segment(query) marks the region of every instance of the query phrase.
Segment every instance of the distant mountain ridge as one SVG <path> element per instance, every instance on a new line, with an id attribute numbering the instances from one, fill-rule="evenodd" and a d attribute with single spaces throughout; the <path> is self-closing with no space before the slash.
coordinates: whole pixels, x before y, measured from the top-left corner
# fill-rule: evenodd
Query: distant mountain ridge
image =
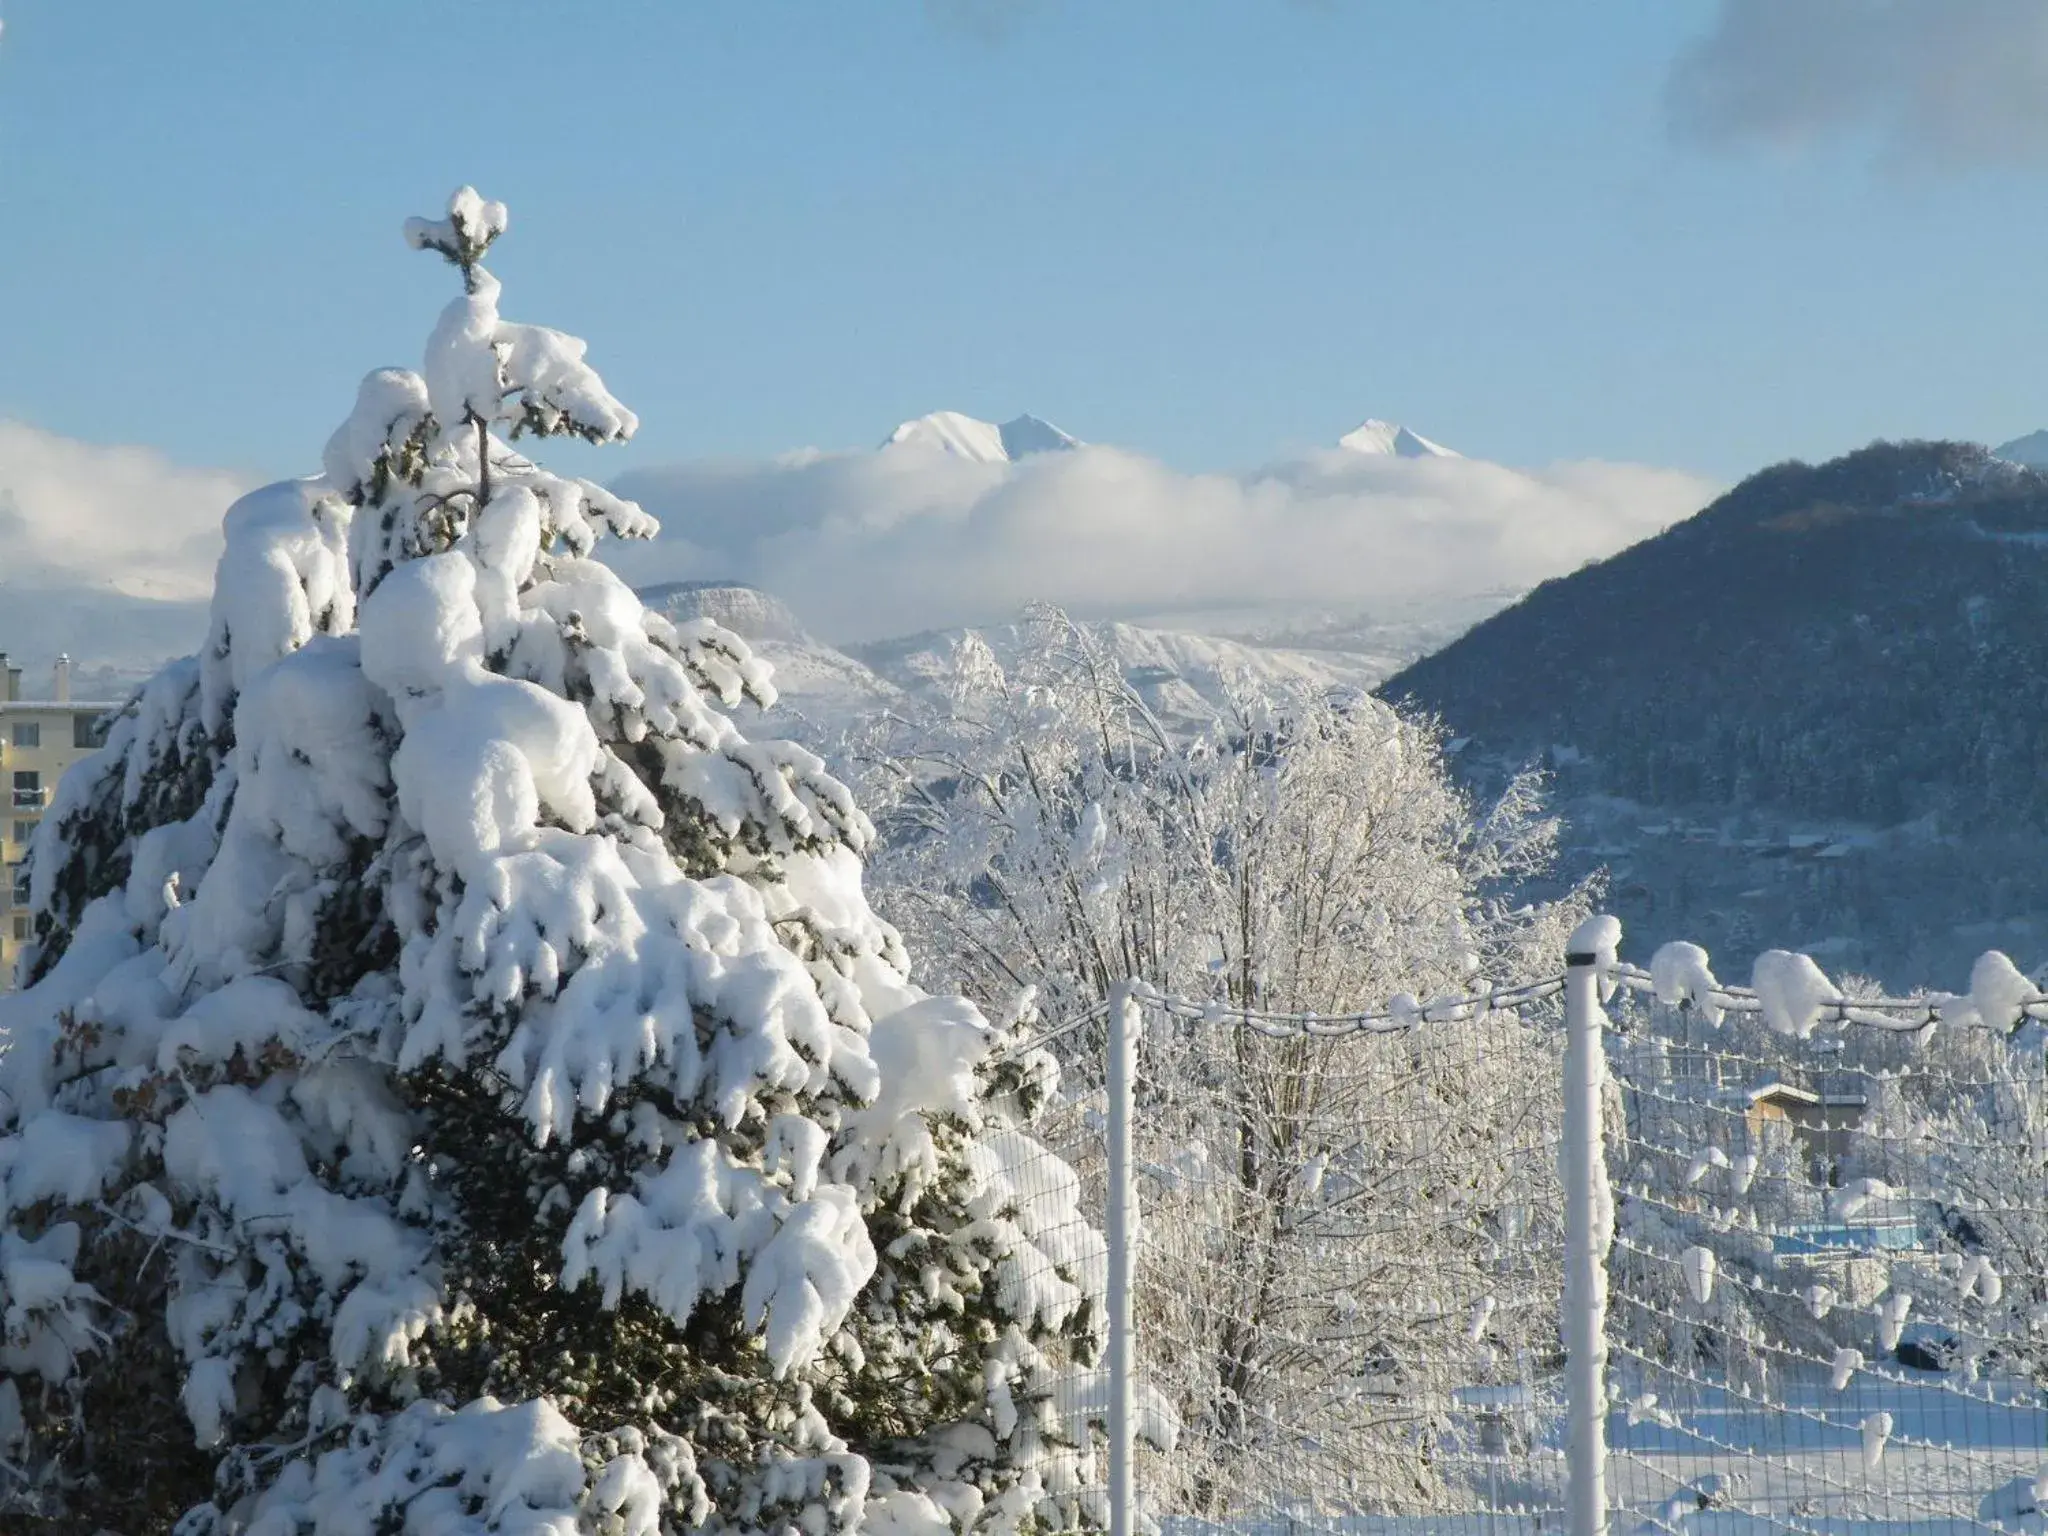
<path id="1" fill-rule="evenodd" d="M 1881 443 L 1820 466 L 1787 463 L 1752 476 L 1694 517 L 1613 557 L 1549 582 L 1387 682 L 1383 691 L 1441 712 L 1457 729 L 1515 745 L 1564 743 L 1605 763 L 1612 788 L 1653 799 L 1774 798 L 1794 809 L 1886 823 L 1932 812 L 1968 819 L 2017 812 L 2048 826 L 2048 627 L 2039 612 L 2048 570 L 2048 477 L 1967 443 Z"/>
<path id="2" fill-rule="evenodd" d="M 0 650 L 7 650 L 32 680 L 46 678 L 59 652 L 74 658 L 73 679 L 81 697 L 123 698 L 169 659 L 192 652 L 206 639 L 209 607 L 203 601 L 147 598 L 84 582 L 58 578 L 23 581 L 0 580 Z"/>
<path id="3" fill-rule="evenodd" d="M 1306 689 L 1356 695 L 1367 693 L 1388 671 L 1386 658 L 1344 651 L 1261 645 L 1214 636 L 1104 620 L 1089 626 L 1117 659 L 1123 676 L 1169 728 L 1195 728 L 1215 720 L 1238 679 L 1254 686 Z M 940 686 L 950 647 L 968 631 L 954 628 L 850 647 L 856 656 L 909 693 L 934 691 Z M 1004 666 L 1013 662 L 1020 652 L 1023 634 L 1016 623 L 972 626 Z"/>
<path id="4" fill-rule="evenodd" d="M 1046 420 L 1026 413 L 998 425 L 956 411 L 941 410 L 900 423 L 879 445 L 884 449 L 907 447 L 947 453 L 976 462 L 1014 462 L 1035 453 L 1064 451 L 1086 446 L 1081 441 Z M 1459 458 L 1463 455 L 1402 425 L 1372 417 L 1338 439 L 1338 446 L 1354 452 L 1410 459 Z"/>
<path id="5" fill-rule="evenodd" d="M 692 580 L 657 584 L 637 589 L 642 602 L 673 620 L 701 617 L 710 619 L 752 644 L 815 644 L 796 616 L 784 603 L 758 588 L 728 581 Z"/>
<path id="6" fill-rule="evenodd" d="M 1547 583 L 1383 684 L 1381 695 L 1440 715 L 1480 762 L 1548 761 L 1581 855 L 1640 885 L 1638 916 L 1730 934 L 1753 933 L 1758 943 L 1874 941 L 1859 963 L 1888 964 L 1918 946 L 1949 963 L 1938 943 L 1955 925 L 2025 919 L 2032 944 L 2048 946 L 2048 885 L 2036 864 L 2048 845 L 2048 476 L 1968 443 L 1880 443 L 1822 465 L 1781 464 L 1750 477 L 1695 516 L 1619 554 Z M 1703 837 L 1721 852 L 1697 861 L 1666 848 Z M 1798 851 L 1832 850 L 1825 870 Z"/>
<path id="7" fill-rule="evenodd" d="M 2000 459 L 2037 468 L 2048 468 L 2048 428 L 2030 433 L 2001 444 L 1991 451 Z"/>

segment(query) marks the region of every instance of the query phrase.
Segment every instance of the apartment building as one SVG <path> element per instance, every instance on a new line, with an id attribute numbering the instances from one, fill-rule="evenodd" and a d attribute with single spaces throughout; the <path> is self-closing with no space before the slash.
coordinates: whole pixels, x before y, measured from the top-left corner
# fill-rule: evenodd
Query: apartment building
<path id="1" fill-rule="evenodd" d="M 69 661 L 59 658 L 49 699 L 24 700 L 21 669 L 9 665 L 5 652 L 0 652 L 0 786 L 8 795 L 0 810 L 0 859 L 5 878 L 0 881 L 0 992 L 12 987 L 17 954 L 30 933 L 24 860 L 29 843 L 63 773 L 101 744 L 100 720 L 115 704 L 70 698 Z"/>

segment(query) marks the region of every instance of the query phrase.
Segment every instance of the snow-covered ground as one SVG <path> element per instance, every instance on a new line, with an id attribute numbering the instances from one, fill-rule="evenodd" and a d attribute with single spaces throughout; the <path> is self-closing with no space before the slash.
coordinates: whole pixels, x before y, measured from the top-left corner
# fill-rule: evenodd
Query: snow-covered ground
<path id="1" fill-rule="evenodd" d="M 2039 1391 L 2016 1382 L 1976 1383 L 1970 1390 L 1996 1396 L 2000 1402 L 1975 1401 L 1947 1388 L 1939 1375 L 1898 1371 L 1911 1382 L 1856 1376 L 1840 1394 L 1817 1371 L 1777 1383 L 1769 1403 L 1725 1388 L 1696 1388 L 1689 1400 L 1672 1404 L 1673 1425 L 1616 1412 L 1609 1426 L 1611 1503 L 1636 1517 L 1615 1522 L 1624 1533 L 1645 1518 L 1703 1536 L 1776 1530 L 1931 1535 L 1953 1531 L 2048 1530 L 2038 1513 L 2029 1513 L 2032 1481 L 2048 1467 L 2048 1410 Z M 1891 1427 L 1876 1472 L 1866 1471 L 1866 1426 L 1888 1414 Z M 1618 1374 L 1617 1387 L 1631 1397 L 1637 1389 L 1672 1391 L 1662 1372 Z M 1712 1487 L 1713 1508 L 1687 1490 Z"/>
<path id="2" fill-rule="evenodd" d="M 1620 1536 L 1759 1536 L 1766 1531 L 1811 1536 L 1957 1536 L 1999 1531 L 2038 1536 L 2048 1524 L 2034 1507 L 2033 1482 L 2048 1469 L 2048 1407 L 2039 1391 L 2011 1382 L 1991 1386 L 2000 1403 L 1966 1402 L 1932 1374 L 1910 1382 L 1857 1378 L 1838 1394 L 1818 1375 L 1781 1384 L 1770 1403 L 1721 1388 L 1700 1388 L 1666 1408 L 1669 1423 L 1615 1409 L 1608 1420 L 1607 1486 L 1611 1531 Z M 1563 1424 L 1558 1420 L 1532 1454 L 1502 1459 L 1495 1487 L 1503 1496 L 1489 1509 L 1484 1471 L 1464 1473 L 1473 1505 L 1465 1511 L 1412 1516 L 1332 1515 L 1327 1497 L 1306 1488 L 1295 1507 L 1263 1518 L 1213 1522 L 1168 1515 L 1160 1521 L 1167 1536 L 1484 1536 L 1563 1531 Z M 1623 1400 L 1670 1384 L 1661 1372 L 1616 1370 L 1609 1390 Z M 1883 1413 L 1892 1425 L 1877 1471 L 1865 1471 L 1865 1425 Z"/>

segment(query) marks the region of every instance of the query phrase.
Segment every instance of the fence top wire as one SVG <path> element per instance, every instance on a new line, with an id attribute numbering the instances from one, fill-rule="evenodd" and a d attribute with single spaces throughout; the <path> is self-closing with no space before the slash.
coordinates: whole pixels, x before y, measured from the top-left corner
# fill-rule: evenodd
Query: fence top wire
<path id="1" fill-rule="evenodd" d="M 1289 1012 L 1215 1001 L 1199 1001 L 1176 997 L 1144 982 L 1133 983 L 1133 1000 L 1174 1017 L 1197 1022 L 1241 1025 L 1272 1036 L 1338 1036 L 1365 1033 L 1401 1033 L 1425 1024 L 1467 1022 L 1493 1012 L 1518 1011 L 1562 993 L 1565 978 L 1560 974 L 1535 981 L 1476 992 L 1444 995 L 1425 1002 L 1409 994 L 1400 994 L 1381 1007 L 1340 1013 Z"/>
<path id="2" fill-rule="evenodd" d="M 1936 1026 L 1987 1028 L 2006 1034 L 2026 1020 L 2048 1021 L 2048 995 L 2027 982 L 2025 990 L 2001 995 L 1994 1002 L 1987 996 L 1934 992 L 1915 997 L 1821 995 L 1810 999 L 1815 1023 L 1909 1034 Z M 1774 1009 L 1758 988 L 1723 984 L 1689 985 L 1628 963 L 1617 963 L 1606 973 L 1615 987 L 1683 1009 L 1768 1016 Z"/>
<path id="3" fill-rule="evenodd" d="M 1473 1022 L 1495 1012 L 1519 1012 L 1559 996 L 1566 981 L 1561 972 L 1526 982 L 1423 999 L 1409 993 L 1398 994 L 1382 1005 L 1333 1013 L 1282 1010 L 1177 996 L 1141 979 L 1129 983 L 1133 1001 L 1180 1020 L 1246 1028 L 1273 1038 L 1398 1034 L 1429 1024 Z M 1807 998 L 1811 1024 L 1911 1035 L 1938 1026 L 1983 1028 L 2009 1034 L 2027 1020 L 2048 1022 L 2048 993 L 2011 973 L 2023 986 L 1984 995 L 1937 992 L 1911 997 L 1839 995 L 1815 967 L 1813 974 L 1832 993 Z M 1602 966 L 1603 992 L 1623 991 L 1687 1011 L 1771 1016 L 1778 1010 L 1756 987 L 1720 983 L 1705 970 L 1705 953 L 1690 945 L 1664 945 L 1650 969 L 1612 959 Z M 1110 1004 L 1103 1001 L 1036 1037 L 1031 1046 L 1057 1039 L 1107 1015 Z M 1697 955 L 1697 969 L 1679 980 L 1661 974 L 1664 956 L 1678 949 Z"/>

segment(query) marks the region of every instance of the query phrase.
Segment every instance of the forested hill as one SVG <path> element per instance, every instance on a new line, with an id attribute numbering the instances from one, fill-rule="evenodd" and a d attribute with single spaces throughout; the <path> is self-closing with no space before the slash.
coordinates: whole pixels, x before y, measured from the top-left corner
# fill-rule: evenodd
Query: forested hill
<path id="1" fill-rule="evenodd" d="M 1612 558 L 1550 582 L 1382 686 L 1383 696 L 1431 710 L 1489 752 L 1583 754 L 1601 790 L 1654 805 L 1774 806 L 1802 814 L 1891 826 L 1934 811 L 1943 828 L 2048 827 L 2048 477 L 1964 443 L 1880 443 L 1820 466 L 1786 463 L 1753 475 L 1694 517 Z"/>

